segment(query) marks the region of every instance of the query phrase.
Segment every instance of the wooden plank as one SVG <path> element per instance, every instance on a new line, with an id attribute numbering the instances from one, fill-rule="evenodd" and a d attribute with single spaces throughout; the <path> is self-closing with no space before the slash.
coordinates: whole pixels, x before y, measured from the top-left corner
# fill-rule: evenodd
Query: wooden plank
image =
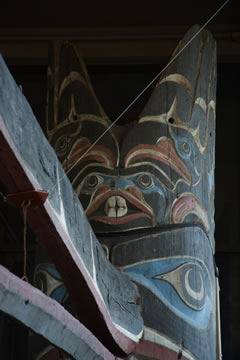
<path id="1" fill-rule="evenodd" d="M 49 342 L 54 344 L 77 360 L 83 359 L 87 360 L 100 359 L 113 360 L 117 358 L 107 350 L 92 333 L 58 303 L 48 297 L 39 290 L 32 286 L 28 283 L 20 279 L 5 268 L 0 265 L 0 310 L 18 320 L 35 332 L 46 338 Z"/>
<path id="2" fill-rule="evenodd" d="M 30 28 L 1 28 L 0 41 L 0 45 L 1 51 L 8 64 L 17 65 L 47 65 L 48 61 L 48 42 L 54 39 L 68 40 L 74 43 L 81 48 L 81 53 L 89 64 L 166 64 L 170 55 L 176 44 L 187 29 L 187 26 L 163 26 L 154 27 L 129 27 L 80 28 Z M 239 24 L 213 24 L 207 27 L 212 31 L 218 43 L 218 61 L 223 62 L 239 62 L 240 56 L 240 50 L 238 45 L 239 37 Z"/>
<path id="3" fill-rule="evenodd" d="M 107 259 L 86 218 L 80 203 L 71 186 L 53 150 L 44 136 L 26 100 L 11 76 L 2 58 L 0 58 L 0 156 L 1 169 L 0 177 L 9 192 L 13 192 L 33 190 L 43 190 L 49 192 L 48 199 L 42 207 L 30 207 L 28 211 L 28 222 L 38 238 L 46 248 L 61 275 L 76 306 L 79 319 L 111 350 L 116 353 L 124 352 L 129 353 L 134 349 L 142 334 L 143 322 L 140 313 L 140 307 L 136 304 L 139 294 L 136 286 L 126 275 L 119 272 Z"/>

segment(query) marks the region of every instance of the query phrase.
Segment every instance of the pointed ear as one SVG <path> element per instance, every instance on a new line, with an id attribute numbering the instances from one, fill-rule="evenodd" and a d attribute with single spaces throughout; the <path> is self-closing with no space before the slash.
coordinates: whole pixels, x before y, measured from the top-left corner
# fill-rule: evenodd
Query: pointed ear
<path id="1" fill-rule="evenodd" d="M 199 25 L 194 25 L 186 34 L 177 46 L 173 53 L 172 58 L 181 52 L 177 57 L 164 72 L 161 76 L 151 96 L 140 117 L 139 122 L 150 121 L 157 121 L 165 124 L 174 122 L 177 123 L 184 122 L 194 128 L 196 124 L 193 115 L 194 110 L 200 98 L 202 103 L 209 104 L 211 100 L 215 102 L 216 82 L 216 44 L 211 34 L 205 30 L 200 33 L 191 41 L 194 36 L 200 29 Z M 169 110 L 174 109 L 174 114 Z"/>
<path id="2" fill-rule="evenodd" d="M 89 78 L 86 67 L 76 47 L 72 44 L 66 41 L 61 41 L 57 40 L 49 44 L 49 64 L 47 80 L 47 98 L 46 121 L 46 133 L 49 139 L 51 139 L 53 132 L 60 126 L 71 123 L 84 117 L 84 119 L 89 119 L 93 118 L 106 124 L 111 124 L 96 96 Z"/>

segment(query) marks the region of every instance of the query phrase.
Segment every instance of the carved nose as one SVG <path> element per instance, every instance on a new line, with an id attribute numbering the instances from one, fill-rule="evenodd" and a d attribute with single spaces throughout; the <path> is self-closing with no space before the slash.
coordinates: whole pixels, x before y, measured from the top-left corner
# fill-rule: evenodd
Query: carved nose
<path id="1" fill-rule="evenodd" d="M 125 215 L 126 215 L 128 210 L 126 202 L 124 198 L 120 196 L 112 196 L 106 201 L 104 210 L 107 216 L 110 217 L 121 217 Z"/>

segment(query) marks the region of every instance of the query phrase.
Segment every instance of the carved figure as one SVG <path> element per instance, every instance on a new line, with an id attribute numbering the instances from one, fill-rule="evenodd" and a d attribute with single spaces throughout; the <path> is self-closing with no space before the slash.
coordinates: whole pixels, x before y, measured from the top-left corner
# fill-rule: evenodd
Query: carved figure
<path id="1" fill-rule="evenodd" d="M 115 125 L 107 132 L 111 123 L 94 94 L 86 69 L 76 48 L 68 43 L 56 42 L 51 54 L 52 64 L 49 69 L 48 76 L 49 85 L 47 119 L 47 136 L 65 170 L 93 228 L 113 265 L 127 274 L 138 286 L 140 292 L 144 327 L 143 339 L 136 349 L 136 356 L 169 359 L 172 351 L 176 351 L 176 343 L 181 348 L 183 357 L 190 359 L 216 359 L 216 321 L 214 247 L 214 162 L 216 71 L 216 45 L 210 33 L 204 30 L 178 57 L 161 76 L 138 121 L 125 127 Z M 180 51 L 198 30 L 199 26 L 194 26 L 178 45 L 173 55 Z M 104 131 L 104 136 L 95 144 Z"/>

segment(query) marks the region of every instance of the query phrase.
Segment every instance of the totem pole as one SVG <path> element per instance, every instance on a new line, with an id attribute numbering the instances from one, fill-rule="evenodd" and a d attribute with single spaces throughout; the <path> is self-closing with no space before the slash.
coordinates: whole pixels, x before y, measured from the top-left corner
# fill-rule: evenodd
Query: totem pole
<path id="1" fill-rule="evenodd" d="M 140 296 L 136 301 L 141 307 L 144 328 L 142 337 L 129 359 L 189 359 L 216 360 L 216 297 L 214 251 L 214 162 L 216 75 L 216 45 L 210 33 L 204 30 L 182 51 L 185 46 L 199 29 L 197 25 L 192 27 L 175 49 L 173 56 L 180 54 L 162 74 L 138 121 L 126 126 L 115 125 L 108 131 L 111 122 L 100 105 L 93 91 L 88 75 L 77 48 L 67 42 L 55 42 L 50 54 L 51 62 L 48 73 L 48 95 L 46 132 L 48 140 L 54 149 L 84 209 L 90 223 L 110 262 L 137 284 Z M 60 277 L 52 265 L 40 264 L 36 270 L 36 279 L 41 278 L 41 283 L 47 293 L 63 303 L 67 293 Z M 50 290 L 47 284 L 53 284 L 50 278 L 59 279 Z"/>

